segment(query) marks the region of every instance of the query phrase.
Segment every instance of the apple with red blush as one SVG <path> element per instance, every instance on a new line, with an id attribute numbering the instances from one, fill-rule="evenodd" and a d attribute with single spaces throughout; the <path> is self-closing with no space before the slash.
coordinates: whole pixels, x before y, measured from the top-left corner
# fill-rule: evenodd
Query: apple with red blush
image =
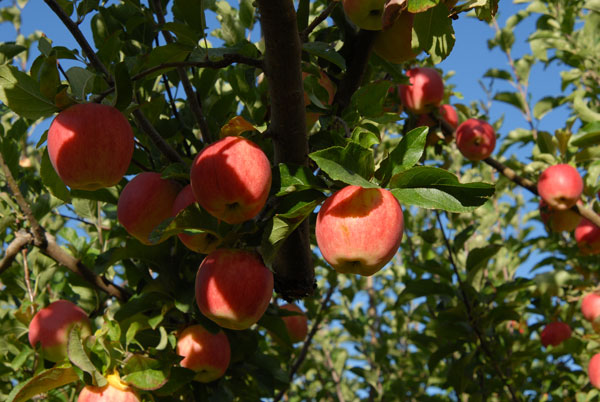
<path id="1" fill-rule="evenodd" d="M 583 181 L 579 173 L 576 168 L 568 164 L 558 164 L 549 167 L 544 170 L 538 179 L 537 188 L 539 195 L 552 209 L 559 210 L 565 210 L 570 208 L 575 205 L 580 198 L 584 187 Z"/>
<path id="2" fill-rule="evenodd" d="M 495 131 L 490 124 L 483 120 L 470 118 L 459 125 L 456 131 L 456 143 L 457 147 L 464 157 L 472 161 L 479 161 L 488 158 L 492 153 L 495 147 L 496 141 L 496 136 Z"/>
<path id="3" fill-rule="evenodd" d="M 101 387 L 86 385 L 81 391 L 76 402 L 140 402 L 141 400 L 137 392 L 131 387 L 120 379 L 119 373 L 107 375 L 107 383 L 105 386 Z"/>
<path id="4" fill-rule="evenodd" d="M 399 247 L 403 234 L 404 225 L 402 209 L 399 203 L 389 190 L 378 188 L 365 188 L 351 184 L 336 192 L 325 201 L 318 212 L 315 232 L 318 247 L 323 257 L 337 272 L 359 274 L 365 276 L 373 275 L 391 260 Z"/>
<path id="5" fill-rule="evenodd" d="M 178 335 L 176 350 L 177 354 L 184 357 L 180 364 L 181 366 L 192 370 L 196 372 L 194 380 L 205 383 L 214 381 L 223 376 L 229 365 L 231 354 L 231 350 L 229 340 L 223 331 L 219 330 L 214 333 L 207 330 L 204 326 L 197 324 L 186 328 Z"/>
<path id="6" fill-rule="evenodd" d="M 540 334 L 541 343 L 545 347 L 550 346 L 548 345 L 557 346 L 563 342 L 571 337 L 572 331 L 569 325 L 563 322 L 556 321 L 550 323 L 546 325 Z"/>

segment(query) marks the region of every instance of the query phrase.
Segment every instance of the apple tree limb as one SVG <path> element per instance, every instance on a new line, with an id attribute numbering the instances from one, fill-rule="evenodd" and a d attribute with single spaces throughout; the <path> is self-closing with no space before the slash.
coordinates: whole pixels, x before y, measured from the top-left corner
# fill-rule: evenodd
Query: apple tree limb
<path id="1" fill-rule="evenodd" d="M 265 75 L 268 81 L 271 104 L 269 132 L 273 142 L 275 164 L 286 163 L 308 166 L 308 144 L 303 85 L 301 71 L 301 46 L 293 0 L 257 0 L 265 43 Z M 314 272 L 309 234 L 310 228 L 306 219 L 284 242 L 273 262 L 273 268 L 275 272 L 275 289 L 286 299 L 297 299 L 312 293 L 315 285 Z"/>

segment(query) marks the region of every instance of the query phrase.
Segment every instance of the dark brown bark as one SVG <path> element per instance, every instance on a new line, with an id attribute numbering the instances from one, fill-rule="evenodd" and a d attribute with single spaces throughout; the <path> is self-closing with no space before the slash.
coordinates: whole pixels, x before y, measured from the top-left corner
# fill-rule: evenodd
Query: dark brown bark
<path id="1" fill-rule="evenodd" d="M 270 112 L 271 118 L 269 132 L 273 140 L 275 163 L 287 163 L 301 165 L 308 165 L 308 145 L 301 65 L 301 45 L 293 2 L 289 0 L 257 0 L 265 43 L 265 74 L 268 80 L 271 108 Z M 299 298 L 311 294 L 315 286 L 314 271 L 310 246 L 308 221 L 306 220 L 285 241 L 273 263 L 275 275 L 275 290 L 288 300 Z"/>

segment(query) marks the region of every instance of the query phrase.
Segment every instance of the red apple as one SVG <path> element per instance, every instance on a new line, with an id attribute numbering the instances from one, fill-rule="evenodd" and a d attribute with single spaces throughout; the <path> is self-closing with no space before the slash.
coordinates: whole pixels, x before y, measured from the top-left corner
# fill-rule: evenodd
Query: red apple
<path id="1" fill-rule="evenodd" d="M 600 353 L 596 353 L 590 360 L 588 366 L 588 375 L 591 383 L 595 388 L 600 388 Z"/>
<path id="2" fill-rule="evenodd" d="M 48 152 L 50 160 L 58 175 L 66 185 L 73 189 L 94 190 L 115 185 L 119 182 L 127 170 L 133 154 L 134 144 L 133 132 L 128 121 L 119 110 L 111 106 L 93 103 L 85 103 L 72 106 L 59 113 L 53 121 L 48 131 Z"/>
<path id="3" fill-rule="evenodd" d="M 308 333 L 308 320 L 306 315 L 298 305 L 294 304 L 286 304 L 279 307 L 280 309 L 298 313 L 301 315 L 293 315 L 281 317 L 284 323 L 290 340 L 293 343 L 304 341 Z"/>
<path id="4" fill-rule="evenodd" d="M 209 233 L 204 233 L 191 235 L 183 233 L 179 233 L 178 236 L 182 243 L 191 250 L 203 254 L 207 254 L 213 251 L 220 243 L 220 239 L 216 236 Z M 173 204 L 172 211 L 172 216 L 174 216 L 182 210 L 197 202 L 192 191 L 191 185 L 187 185 L 178 194 Z"/>
<path id="5" fill-rule="evenodd" d="M 377 34 L 373 46 L 373 51 L 380 57 L 390 62 L 398 64 L 414 59 L 419 54 L 414 52 L 411 46 L 412 42 L 412 33 L 414 14 L 404 11 L 399 16 L 390 28 L 384 30 Z M 443 95 L 443 85 L 442 87 L 442 97 Z M 438 104 L 442 101 L 440 100 Z"/>
<path id="6" fill-rule="evenodd" d="M 134 389 L 130 387 L 125 383 L 121 381 L 118 374 L 112 374 L 107 376 L 108 383 L 104 387 L 86 386 L 83 388 L 78 397 L 77 402 L 140 402 L 140 398 Z"/>
<path id="7" fill-rule="evenodd" d="M 583 299 L 582 298 L 581 310 L 584 317 L 587 321 L 594 322 L 596 318 L 600 316 L 600 294 L 593 292 L 585 295 Z"/>
<path id="8" fill-rule="evenodd" d="M 541 199 L 539 205 L 540 216 L 546 227 L 552 232 L 569 231 L 573 231 L 579 224 L 581 220 L 581 216 L 570 209 L 562 210 L 555 210 L 551 208 Z"/>
<path id="9" fill-rule="evenodd" d="M 247 329 L 260 319 L 268 307 L 273 291 L 274 281 L 272 272 L 264 265 L 259 255 L 249 251 L 232 249 L 218 249 L 205 257 L 197 272 L 195 287 L 196 300 L 201 313 L 222 327 L 237 330 Z"/>
<path id="10" fill-rule="evenodd" d="M 196 372 L 195 380 L 204 383 L 213 381 L 223 376 L 229 364 L 231 352 L 229 341 L 224 332 L 220 330 L 216 333 L 212 333 L 204 328 L 202 325 L 193 325 L 184 329 L 178 337 L 176 350 L 177 354 L 184 357 L 179 364 Z"/>
<path id="11" fill-rule="evenodd" d="M 382 17 L 384 5 L 387 0 L 343 0 L 343 8 L 348 18 L 356 25 L 360 28 L 367 30 L 382 30 Z"/>
<path id="12" fill-rule="evenodd" d="M 204 209 L 217 218 L 231 224 L 238 224 L 255 217 L 265 205 L 269 192 L 272 178 L 269 160 L 264 153 L 256 144 L 242 137 L 228 136 L 205 148 L 194 160 L 190 174 L 192 190 L 198 202 Z"/>
<path id="13" fill-rule="evenodd" d="M 328 96 L 327 104 L 329 105 L 333 102 L 335 94 L 335 85 L 327 75 L 322 71 L 320 71 L 319 83 L 322 87 L 326 89 Z M 306 118 L 307 128 L 310 129 L 316 122 L 320 118 L 320 113 L 312 112 L 307 112 Z M 309 106 L 311 102 L 309 96 L 305 90 L 304 94 L 304 98 L 305 106 Z M 302 74 L 303 80 L 310 74 L 303 72 Z"/>
<path id="14" fill-rule="evenodd" d="M 575 229 L 575 238 L 580 252 L 585 255 L 591 255 L 600 253 L 600 228 L 587 219 L 583 218 Z"/>
<path id="15" fill-rule="evenodd" d="M 564 341 L 570 338 L 572 333 L 571 328 L 566 323 L 562 322 L 552 322 L 545 326 L 540 335 L 542 345 L 546 347 L 549 345 L 556 346 L 560 344 Z"/>
<path id="16" fill-rule="evenodd" d="M 472 161 L 480 161 L 490 156 L 495 148 L 496 140 L 495 132 L 492 126 L 485 121 L 477 119 L 471 118 L 462 123 L 456 130 L 456 143 L 459 150 L 465 157 Z"/>
<path id="17" fill-rule="evenodd" d="M 573 166 L 566 164 L 558 164 L 546 168 L 539 177 L 537 187 L 540 197 L 552 208 L 556 210 L 565 210 L 574 206 L 579 199 L 583 191 L 583 181 L 579 173 Z"/>
<path id="18" fill-rule="evenodd" d="M 317 217 L 315 233 L 318 246 L 324 258 L 339 273 L 352 273 L 367 276 L 373 275 L 392 259 L 400 244 L 404 227 L 402 209 L 395 197 L 388 190 L 377 188 L 365 188 L 351 185 L 336 192 L 324 202 L 319 211 Z"/>
<path id="19" fill-rule="evenodd" d="M 118 221 L 124 226 L 128 233 L 144 244 L 148 245 L 152 244 L 148 238 L 152 231 L 162 222 L 171 216 L 174 202 L 181 188 L 176 182 L 161 178 L 160 173 L 150 172 L 143 172 L 134 177 L 124 188 L 120 195 L 117 208 Z"/>
<path id="20" fill-rule="evenodd" d="M 399 87 L 401 100 L 405 108 L 413 114 L 423 114 L 428 113 L 439 106 L 443 99 L 444 93 L 444 86 L 442 78 L 438 71 L 432 68 L 422 67 L 407 70 L 406 75 L 408 76 L 410 85 L 400 85 Z"/>
<path id="21" fill-rule="evenodd" d="M 67 356 L 67 347 L 69 334 L 72 328 L 76 325 L 80 325 L 81 336 L 81 340 L 92 334 L 91 324 L 86 312 L 78 306 L 67 300 L 57 300 L 46 307 L 38 311 L 34 316 L 29 325 L 29 330 L 28 339 L 33 348 L 39 343 L 46 359 L 55 362 L 63 361 Z"/>

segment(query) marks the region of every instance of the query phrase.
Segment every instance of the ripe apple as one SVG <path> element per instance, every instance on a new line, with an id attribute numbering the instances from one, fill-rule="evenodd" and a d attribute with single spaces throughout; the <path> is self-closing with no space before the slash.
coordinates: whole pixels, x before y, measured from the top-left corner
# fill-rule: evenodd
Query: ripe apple
<path id="1" fill-rule="evenodd" d="M 390 62 L 399 64 L 415 58 L 419 54 L 412 51 L 412 33 L 414 14 L 404 11 L 399 16 L 391 27 L 380 32 L 375 39 L 373 45 L 373 51 L 380 57 Z"/>
<path id="2" fill-rule="evenodd" d="M 326 89 L 328 96 L 327 104 L 331 105 L 334 99 L 335 93 L 335 85 L 327 75 L 322 71 L 320 71 L 319 83 L 322 87 Z M 306 117 L 307 129 L 310 129 L 316 122 L 320 118 L 320 113 L 312 112 L 307 112 Z M 311 102 L 309 96 L 305 90 L 304 94 L 304 98 L 305 106 L 309 106 Z M 302 74 L 303 80 L 310 74 L 303 72 Z"/>
<path id="3" fill-rule="evenodd" d="M 367 188 L 351 185 L 336 192 L 324 202 L 319 211 L 317 217 L 315 233 L 318 246 L 324 258 L 337 272 L 359 274 L 365 276 L 373 275 L 392 259 L 398 248 L 402 239 L 404 226 L 402 209 L 395 197 L 388 190 L 377 188 Z"/>
<path id="4" fill-rule="evenodd" d="M 95 190 L 117 184 L 126 172 L 132 158 L 134 147 L 134 138 L 132 129 L 124 115 L 117 109 L 111 106 L 93 103 L 73 105 L 59 113 L 50 125 L 47 138 L 49 158 L 58 175 L 66 185 L 73 189 L 88 190 Z"/>
<path id="5" fill-rule="evenodd" d="M 180 233 L 178 236 L 182 243 L 191 250 L 203 254 L 207 254 L 213 251 L 220 243 L 220 239 L 216 236 L 209 233 L 204 233 L 191 235 L 184 233 Z M 178 194 L 173 204 L 172 211 L 172 216 L 177 215 L 180 211 L 197 202 L 192 191 L 191 185 L 187 185 Z"/>
<path id="6" fill-rule="evenodd" d="M 600 228 L 587 219 L 583 218 L 575 229 L 575 238 L 580 252 L 585 255 L 591 255 L 600 253 Z"/>
<path id="7" fill-rule="evenodd" d="M 86 312 L 78 306 L 67 300 L 57 300 L 46 307 L 38 311 L 34 316 L 29 325 L 29 332 L 28 337 L 30 345 L 35 348 L 39 342 L 45 359 L 55 362 L 63 361 L 67 356 L 67 345 L 70 331 L 76 325 L 80 325 L 81 336 L 81 340 L 92 334 L 91 324 Z"/>
<path id="8" fill-rule="evenodd" d="M 428 113 L 439 106 L 443 99 L 444 93 L 444 84 L 441 76 L 434 68 L 421 67 L 408 70 L 405 74 L 408 76 L 410 85 L 403 84 L 399 86 L 400 97 L 405 108 L 410 112 L 414 114 L 423 114 Z"/>
<path id="9" fill-rule="evenodd" d="M 545 326 L 540 335 L 542 345 L 546 347 L 549 345 L 556 346 L 560 344 L 564 341 L 570 338 L 572 333 L 571 329 L 567 323 L 561 322 L 552 322 Z"/>
<path id="10" fill-rule="evenodd" d="M 540 200 L 539 205 L 540 216 L 546 227 L 552 232 L 569 231 L 573 231 L 579 224 L 581 220 L 581 216 L 570 209 L 562 210 L 555 210 L 551 208 L 542 200 Z"/>
<path id="11" fill-rule="evenodd" d="M 205 257 L 199 267 L 196 278 L 195 287 L 196 300 L 201 313 L 222 327 L 235 330 L 247 329 L 259 320 L 267 309 L 273 292 L 274 280 L 272 272 L 264 265 L 259 255 L 249 251 L 233 249 L 218 249 Z"/>
<path id="12" fill-rule="evenodd" d="M 184 357 L 179 364 L 196 372 L 195 380 L 204 383 L 213 381 L 223 376 L 229 364 L 231 352 L 229 341 L 224 332 L 220 330 L 216 333 L 212 333 L 204 328 L 202 325 L 193 325 L 184 329 L 178 337 L 176 349 L 177 354 Z"/>
<path id="13" fill-rule="evenodd" d="M 558 164 L 546 168 L 539 177 L 537 187 L 540 197 L 552 208 L 556 210 L 565 210 L 571 208 L 579 199 L 583 191 L 583 181 L 579 173 L 573 166 L 566 164 Z"/>
<path id="14" fill-rule="evenodd" d="M 160 174 L 155 172 L 144 172 L 139 174 L 135 177 L 125 186 L 120 195 L 117 208 L 117 214 L 119 222 L 124 226 L 127 232 L 144 244 L 148 245 L 152 244 L 148 238 L 152 231 L 162 222 L 171 216 L 171 214 L 174 202 L 179 192 L 180 187 L 176 182 L 166 179 L 162 179 Z"/>
<path id="15" fill-rule="evenodd" d="M 130 387 L 125 383 L 121 381 L 118 373 L 106 376 L 108 383 L 103 387 L 97 387 L 88 385 L 83 388 L 78 397 L 77 402 L 140 402 L 140 398 L 134 389 Z"/>
<path id="16" fill-rule="evenodd" d="M 600 353 L 596 353 L 590 360 L 588 366 L 588 375 L 591 383 L 595 388 L 600 388 Z"/>
<path id="17" fill-rule="evenodd" d="M 269 193 L 272 178 L 269 160 L 262 150 L 251 141 L 242 137 L 228 136 L 203 149 L 193 162 L 190 175 L 192 190 L 198 202 L 204 209 L 217 218 L 231 224 L 238 224 L 250 219 L 257 215 L 265 204 Z"/>
<path id="18" fill-rule="evenodd" d="M 584 317 L 587 321 L 594 322 L 596 318 L 600 316 L 600 294 L 593 292 L 585 295 L 583 299 L 582 298 L 581 310 Z"/>
<path id="19" fill-rule="evenodd" d="M 458 126 L 456 130 L 456 143 L 459 150 L 465 157 L 472 161 L 480 161 L 490 156 L 495 148 L 496 140 L 495 132 L 492 126 L 485 121 L 477 119 L 470 118 Z"/>
<path id="20" fill-rule="evenodd" d="M 387 0 L 343 0 L 343 8 L 348 18 L 361 29 L 370 30 L 382 30 L 382 17 L 384 5 Z"/>
<path id="21" fill-rule="evenodd" d="M 288 335 L 293 344 L 294 343 L 304 341 L 308 333 L 308 320 L 306 315 L 298 305 L 294 304 L 286 304 L 279 307 L 280 309 L 298 313 L 302 315 L 286 316 L 282 318 L 286 327 Z"/>

